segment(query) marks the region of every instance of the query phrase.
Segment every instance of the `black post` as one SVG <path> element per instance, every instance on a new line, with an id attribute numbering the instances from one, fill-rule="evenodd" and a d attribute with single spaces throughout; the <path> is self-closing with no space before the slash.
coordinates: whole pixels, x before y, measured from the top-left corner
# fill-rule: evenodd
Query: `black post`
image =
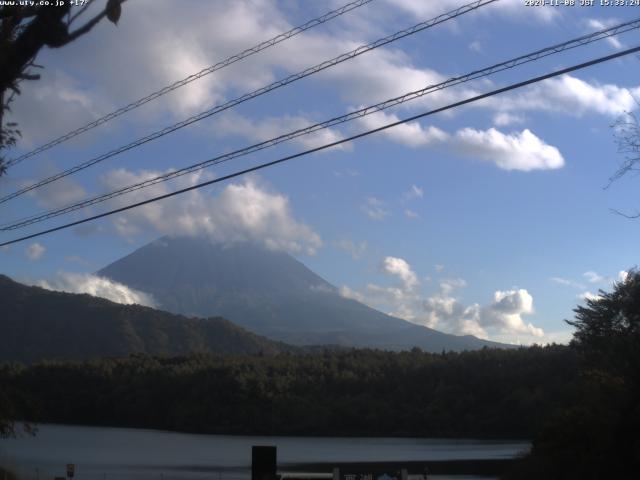
<path id="1" fill-rule="evenodd" d="M 276 480 L 277 464 L 277 446 L 252 446 L 252 480 Z"/>

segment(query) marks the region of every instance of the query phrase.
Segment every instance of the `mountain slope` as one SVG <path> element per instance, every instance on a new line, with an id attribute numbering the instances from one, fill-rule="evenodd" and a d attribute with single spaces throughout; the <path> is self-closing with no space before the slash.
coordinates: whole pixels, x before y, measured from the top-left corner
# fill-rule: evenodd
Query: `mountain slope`
<path id="1" fill-rule="evenodd" d="M 183 355 L 192 353 L 241 354 L 261 353 L 272 354 L 295 349 L 259 336 L 245 330 L 222 318 L 195 319 L 136 305 L 123 305 L 92 296 L 55 292 L 18 283 L 0 274 L 0 304 L 3 312 L 0 318 L 0 361 L 32 362 L 45 359 L 81 360 L 106 356 L 124 356 L 134 353 L 146 353 L 160 355 Z"/>
<path id="2" fill-rule="evenodd" d="M 165 237 L 141 248 L 99 271 L 100 275 L 153 295 L 161 309 L 176 313 L 201 316 L 219 315 L 262 335 L 296 345 L 325 344 L 392 349 L 407 349 L 416 346 L 430 351 L 475 349 L 485 346 L 507 346 L 468 336 L 457 336 L 446 334 L 387 315 L 356 301 L 342 297 L 337 289 L 286 253 L 270 251 L 254 244 L 242 243 L 227 245 L 213 244 L 205 238 Z"/>

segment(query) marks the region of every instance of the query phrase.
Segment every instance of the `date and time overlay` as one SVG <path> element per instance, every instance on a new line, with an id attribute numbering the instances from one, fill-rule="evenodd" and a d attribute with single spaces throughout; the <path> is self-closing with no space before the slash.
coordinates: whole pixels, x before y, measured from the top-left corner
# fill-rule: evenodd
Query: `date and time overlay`
<path id="1" fill-rule="evenodd" d="M 524 7 L 591 7 L 595 6 L 610 7 L 640 7 L 640 0 L 522 0 Z M 62 6 L 67 5 L 83 7 L 90 0 L 0 0 L 0 6 L 4 5 L 37 6 Z"/>
<path id="2" fill-rule="evenodd" d="M 523 0 L 524 7 L 592 7 L 596 6 L 609 7 L 640 7 L 640 0 Z"/>

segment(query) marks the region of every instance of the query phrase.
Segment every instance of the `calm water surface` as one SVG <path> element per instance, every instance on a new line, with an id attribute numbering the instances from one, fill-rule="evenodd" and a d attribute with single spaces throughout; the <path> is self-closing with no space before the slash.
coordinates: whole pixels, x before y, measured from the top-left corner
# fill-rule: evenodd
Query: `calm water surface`
<path id="1" fill-rule="evenodd" d="M 53 480 L 53 476 L 64 476 L 66 463 L 76 463 L 76 480 L 238 480 L 250 478 L 251 445 L 276 445 L 278 449 L 278 466 L 285 471 L 287 464 L 362 461 L 419 461 L 453 459 L 489 459 L 513 457 L 531 447 L 527 442 L 404 438 L 343 438 L 200 435 L 137 429 L 69 426 L 59 425 L 41 425 L 36 437 L 0 440 L 0 464 L 7 465 L 17 471 L 27 480 Z M 481 478 L 457 476 L 452 478 Z"/>

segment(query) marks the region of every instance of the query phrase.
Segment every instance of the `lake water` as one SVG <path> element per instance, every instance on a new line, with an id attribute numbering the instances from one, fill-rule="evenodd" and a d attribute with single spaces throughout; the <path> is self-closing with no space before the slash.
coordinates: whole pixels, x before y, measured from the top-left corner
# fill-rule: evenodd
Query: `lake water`
<path id="1" fill-rule="evenodd" d="M 52 480 L 56 476 L 64 476 L 66 463 L 76 463 L 76 480 L 243 480 L 250 477 L 251 445 L 277 445 L 279 470 L 287 470 L 288 464 L 366 461 L 416 461 L 466 459 L 490 459 L 511 458 L 529 449 L 528 442 L 403 438 L 351 438 L 200 435 L 137 429 L 70 426 L 58 425 L 40 425 L 37 436 L 0 440 L 0 464 L 8 466 L 16 471 L 26 480 Z"/>

